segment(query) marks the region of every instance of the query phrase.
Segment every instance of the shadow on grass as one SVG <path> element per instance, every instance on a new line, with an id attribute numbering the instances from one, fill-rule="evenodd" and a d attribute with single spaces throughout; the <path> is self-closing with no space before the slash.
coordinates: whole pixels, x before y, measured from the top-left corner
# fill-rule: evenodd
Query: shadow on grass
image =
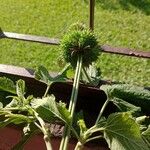
<path id="1" fill-rule="evenodd" d="M 145 14 L 148 15 L 150 15 L 150 0 L 96 0 L 97 4 L 99 4 L 102 8 L 112 10 L 116 10 L 121 8 L 125 10 L 132 11 L 133 9 L 134 8 L 139 10 Z M 86 1 L 88 0 L 84 0 Z"/>

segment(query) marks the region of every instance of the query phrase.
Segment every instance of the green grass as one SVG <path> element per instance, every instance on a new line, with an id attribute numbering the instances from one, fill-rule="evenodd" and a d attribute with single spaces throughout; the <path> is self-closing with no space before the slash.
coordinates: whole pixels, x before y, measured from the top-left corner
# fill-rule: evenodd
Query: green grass
<path id="1" fill-rule="evenodd" d="M 68 27 L 73 23 L 79 21 L 83 22 L 88 26 L 88 0 L 73 0 L 75 1 L 67 0 L 0 0 L 0 27 L 5 31 L 45 36 L 49 37 L 62 38 L 63 34 L 66 32 Z M 150 51 L 150 0 L 97 0 L 96 4 L 95 21 L 95 32 L 101 45 L 106 44 L 113 46 L 131 48 L 139 50 Z M 50 46 L 41 44 L 17 41 L 12 40 L 0 39 L 0 64 L 9 64 L 26 67 L 33 68 L 41 64 L 47 67 L 49 70 L 56 71 L 60 70 L 63 66 L 59 66 L 59 47 L 55 46 Z M 101 68 L 103 78 L 141 85 L 150 86 L 150 60 L 134 58 L 123 56 L 107 54 L 102 54 L 96 64 Z"/>

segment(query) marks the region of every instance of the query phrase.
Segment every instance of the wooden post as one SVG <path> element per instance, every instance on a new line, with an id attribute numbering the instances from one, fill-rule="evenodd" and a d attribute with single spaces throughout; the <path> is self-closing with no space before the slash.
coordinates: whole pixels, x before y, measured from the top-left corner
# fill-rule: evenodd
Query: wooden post
<path id="1" fill-rule="evenodd" d="M 89 3 L 90 7 L 90 11 L 89 22 L 89 28 L 92 30 L 94 30 L 94 10 L 95 4 L 95 0 L 90 0 L 90 5 Z"/>

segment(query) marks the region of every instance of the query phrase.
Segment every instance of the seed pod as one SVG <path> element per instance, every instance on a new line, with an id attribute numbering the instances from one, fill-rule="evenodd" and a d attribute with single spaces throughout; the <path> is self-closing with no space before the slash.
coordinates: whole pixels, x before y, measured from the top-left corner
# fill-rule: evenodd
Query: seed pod
<path id="1" fill-rule="evenodd" d="M 74 26 L 74 29 L 69 31 L 64 37 L 61 41 L 61 46 L 60 44 L 62 51 L 63 49 L 63 56 L 66 62 L 70 62 L 73 67 L 75 67 L 77 62 L 78 56 L 82 54 L 83 66 L 88 67 L 92 62 L 97 60 L 98 57 L 100 52 L 100 48 L 98 46 L 98 42 L 92 31 L 91 31 L 87 29 L 79 28 L 79 25 L 76 29 Z"/>

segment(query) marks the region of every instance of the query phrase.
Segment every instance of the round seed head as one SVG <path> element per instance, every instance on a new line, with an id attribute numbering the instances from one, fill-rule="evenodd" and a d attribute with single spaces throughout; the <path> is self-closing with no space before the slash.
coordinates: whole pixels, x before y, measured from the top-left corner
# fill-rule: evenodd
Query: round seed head
<path id="1" fill-rule="evenodd" d="M 83 66 L 88 67 L 92 62 L 97 60 L 98 57 L 100 52 L 100 48 L 98 47 L 98 43 L 96 38 L 93 33 L 93 32 L 87 29 L 83 29 L 83 28 L 79 26 L 75 26 L 73 30 L 71 30 L 65 35 L 61 41 L 61 48 L 63 51 L 63 56 L 66 62 L 70 62 L 73 67 L 77 66 L 76 65 L 77 60 L 79 55 L 82 55 L 83 65 Z"/>

